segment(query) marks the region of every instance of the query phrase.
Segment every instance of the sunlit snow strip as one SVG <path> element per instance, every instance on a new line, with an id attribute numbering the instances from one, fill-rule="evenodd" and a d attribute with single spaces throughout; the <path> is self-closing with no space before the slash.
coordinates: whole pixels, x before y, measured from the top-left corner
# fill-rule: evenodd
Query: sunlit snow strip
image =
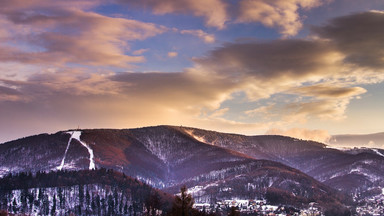
<path id="1" fill-rule="evenodd" d="M 204 138 L 205 137 L 200 137 L 193 134 L 193 131 L 189 130 L 184 130 L 185 132 L 198 141 L 204 143 L 212 145 L 210 144 L 212 143 L 208 143 Z"/>
<path id="2" fill-rule="evenodd" d="M 71 138 L 75 139 L 81 143 L 84 147 L 86 147 L 90 155 L 90 160 L 89 158 L 90 162 L 89 169 L 95 169 L 94 157 L 93 150 L 85 143 L 80 140 L 81 132 L 82 131 L 73 131 L 72 137 Z"/>
<path id="3" fill-rule="evenodd" d="M 380 153 L 377 149 L 372 149 L 375 153 L 383 157 L 384 157 L 384 154 Z"/>
<path id="4" fill-rule="evenodd" d="M 71 134 L 71 136 L 68 142 L 63 158 L 60 165 L 56 168 L 59 170 L 63 170 L 62 169 L 64 165 L 64 163 L 66 156 L 68 150 L 72 139 L 73 137 L 74 131 L 72 132 L 66 132 Z"/>

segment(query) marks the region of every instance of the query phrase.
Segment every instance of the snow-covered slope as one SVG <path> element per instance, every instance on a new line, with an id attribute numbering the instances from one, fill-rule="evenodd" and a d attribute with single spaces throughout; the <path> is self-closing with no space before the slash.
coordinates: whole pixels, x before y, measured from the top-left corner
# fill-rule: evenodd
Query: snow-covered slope
<path id="1" fill-rule="evenodd" d="M 267 188 L 275 188 L 288 194 L 293 194 L 305 202 L 318 199 L 319 197 L 335 195 L 336 192 L 300 171 L 276 162 L 264 160 L 260 160 L 247 152 L 240 152 L 240 145 L 244 147 L 249 144 L 241 142 L 249 138 L 239 135 L 235 144 L 239 147 L 228 149 L 229 145 L 216 145 L 198 140 L 181 127 L 159 126 L 153 127 L 124 130 L 101 129 L 95 130 L 73 130 L 60 132 L 50 135 L 40 135 L 6 143 L 0 146 L 0 161 L 4 169 L 4 173 L 18 171 L 58 170 L 57 169 L 81 170 L 104 167 L 114 169 L 139 179 L 156 187 L 166 189 L 170 191 L 176 191 L 185 183 L 189 187 L 209 185 L 216 182 L 219 186 L 215 190 L 217 195 L 221 194 L 222 189 L 229 188 L 242 188 L 233 191 L 229 194 L 233 196 L 254 199 L 256 194 L 265 195 Z M 263 155 L 283 155 L 284 150 L 280 147 L 271 143 L 268 149 L 274 149 L 275 153 L 264 151 Z M 280 146 L 285 142 L 283 136 L 278 143 Z M 322 148 L 322 144 L 316 144 L 313 148 Z M 243 188 L 244 184 L 250 187 Z M 336 198 L 330 198 L 326 200 L 333 200 Z M 231 138 L 225 138 L 230 142 Z M 236 182 L 242 183 L 236 186 Z"/>
<path id="2" fill-rule="evenodd" d="M 193 128 L 186 128 L 174 127 L 199 142 L 203 142 L 214 146 L 218 146 L 237 151 L 254 158 L 277 161 L 303 171 L 316 179 L 338 189 L 348 192 L 363 190 L 374 186 L 381 187 L 381 183 L 384 179 L 384 150 L 364 148 L 348 150 L 343 150 L 330 148 L 323 144 L 311 141 L 301 140 L 288 137 L 278 136 L 247 136 L 232 134 L 221 133 Z"/>

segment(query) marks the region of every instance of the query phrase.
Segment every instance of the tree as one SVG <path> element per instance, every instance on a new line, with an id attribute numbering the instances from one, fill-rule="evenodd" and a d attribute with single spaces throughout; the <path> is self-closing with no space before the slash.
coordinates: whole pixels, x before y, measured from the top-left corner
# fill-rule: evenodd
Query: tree
<path id="1" fill-rule="evenodd" d="M 60 209 L 63 209 L 64 207 L 64 203 L 65 199 L 64 201 L 63 191 L 62 187 L 59 187 L 58 189 L 58 193 L 59 203 Z"/>
<path id="2" fill-rule="evenodd" d="M 107 215 L 112 215 L 116 214 L 114 212 L 115 205 L 114 200 L 111 194 L 108 196 L 108 211 Z"/>
<path id="3" fill-rule="evenodd" d="M 51 202 L 53 202 L 52 206 L 51 213 L 52 216 L 56 215 L 56 195 L 53 196 L 53 201 Z"/>
<path id="4" fill-rule="evenodd" d="M 80 207 L 83 206 L 84 202 L 84 185 L 80 185 L 78 186 L 79 192 L 78 190 L 79 194 L 79 205 Z"/>
<path id="5" fill-rule="evenodd" d="M 181 193 L 180 196 L 176 196 L 174 202 L 172 210 L 172 214 L 174 215 L 183 216 L 187 216 L 191 214 L 188 214 L 192 211 L 192 207 L 194 203 L 194 199 L 192 198 L 191 194 L 187 194 L 187 187 L 184 185 L 180 190 Z"/>
<path id="6" fill-rule="evenodd" d="M 44 214 L 45 215 L 49 215 L 49 210 L 50 204 L 49 200 L 48 195 L 44 195 L 43 197 L 42 204 L 42 211 Z"/>
<path id="7" fill-rule="evenodd" d="M 91 199 L 88 187 L 87 186 L 86 193 L 86 203 L 87 209 L 90 205 L 91 201 L 90 202 Z"/>
<path id="8" fill-rule="evenodd" d="M 128 209 L 129 209 L 129 216 L 133 216 L 132 215 L 133 208 L 131 204 Z"/>
<path id="9" fill-rule="evenodd" d="M 12 204 L 12 209 L 13 213 L 17 213 L 18 210 L 17 205 L 16 199 L 14 197 Z"/>
<path id="10" fill-rule="evenodd" d="M 240 212 L 239 212 L 237 207 L 232 206 L 228 215 L 229 216 L 240 216 Z"/>

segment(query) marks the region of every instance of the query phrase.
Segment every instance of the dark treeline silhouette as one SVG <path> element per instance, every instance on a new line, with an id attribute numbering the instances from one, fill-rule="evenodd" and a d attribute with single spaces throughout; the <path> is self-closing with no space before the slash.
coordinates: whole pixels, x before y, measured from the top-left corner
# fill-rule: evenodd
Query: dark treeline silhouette
<path id="1" fill-rule="evenodd" d="M 143 215 L 154 216 L 158 215 L 173 216 L 208 216 L 221 215 L 199 210 L 193 208 L 194 200 L 187 192 L 186 186 L 181 187 L 180 196 L 173 196 L 156 189 L 134 178 L 129 177 L 122 173 L 109 169 L 103 169 L 72 171 L 63 171 L 28 173 L 9 174 L 0 180 L 0 216 L 17 214 L 50 215 L 125 215 L 134 216 Z"/>
<path id="2" fill-rule="evenodd" d="M 2 213 L 7 212 L 15 214 L 62 215 L 128 215 L 133 216 L 146 214 L 151 215 L 167 214 L 172 208 L 173 196 L 169 195 L 135 179 L 118 172 L 106 169 L 98 169 L 96 170 L 68 171 L 58 171 L 47 173 L 43 172 L 39 172 L 35 174 L 29 173 L 10 174 L 0 180 L 0 209 L 4 209 Z"/>
<path id="3" fill-rule="evenodd" d="M 54 171 L 46 173 L 44 171 L 33 174 L 29 172 L 27 173 L 23 172 L 16 174 L 10 174 L 0 179 L 0 190 L 10 190 L 30 188 L 40 187 L 44 188 L 51 187 L 55 187 L 90 184 L 96 183 L 114 185 L 120 187 L 127 187 L 131 186 L 138 185 L 145 187 L 151 187 L 135 179 L 125 175 L 124 173 L 117 172 L 111 169 L 100 168 L 102 169 L 74 171 L 63 170 L 61 171 Z"/>

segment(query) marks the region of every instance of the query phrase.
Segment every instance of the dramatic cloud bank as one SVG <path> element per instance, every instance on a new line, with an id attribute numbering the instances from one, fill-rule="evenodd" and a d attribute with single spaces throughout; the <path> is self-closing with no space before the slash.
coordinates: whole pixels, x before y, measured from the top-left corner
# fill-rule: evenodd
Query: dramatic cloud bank
<path id="1" fill-rule="evenodd" d="M 181 13 L 192 14 L 196 16 L 203 17 L 207 26 L 222 29 L 226 27 L 227 23 L 233 22 L 248 23 L 261 23 L 267 27 L 278 28 L 281 34 L 285 36 L 291 36 L 296 34 L 301 29 L 302 25 L 303 17 L 299 14 L 299 10 L 308 10 L 323 5 L 331 0 L 242 0 L 230 3 L 223 0 L 165 0 L 161 1 L 153 0 L 143 0 L 139 1 L 129 0 L 117 0 L 120 2 L 140 7 L 152 9 L 156 14 Z"/>
<path id="2" fill-rule="evenodd" d="M 54 3 L 45 0 L 23 1 L 16 0 L 0 2 L 0 22 L 3 27 L 0 31 L 0 118 L 5 124 L 0 124 L 0 129 L 11 137 L 22 124 L 27 133 L 49 126 L 51 130 L 78 127 L 133 127 L 158 124 L 183 124 L 231 132 L 252 133 L 256 131 L 265 131 L 271 128 L 285 128 L 314 119 L 322 121 L 340 121 L 346 118 L 346 111 L 351 101 L 361 98 L 367 91 L 367 85 L 384 82 L 384 70 L 384 13 L 379 11 L 362 12 L 334 18 L 324 25 L 311 27 L 309 37 L 263 40 L 239 40 L 235 42 L 221 44 L 203 56 L 192 58 L 193 65 L 179 72 L 136 72 L 128 71 L 147 60 L 145 54 L 155 53 L 153 48 L 133 46 L 137 42 L 160 36 L 191 35 L 206 47 L 218 42 L 216 36 L 198 28 L 178 28 L 117 16 L 108 16 L 90 10 L 102 6 L 101 1 L 70 1 L 65 3 Z M 301 27 L 302 20 L 298 11 L 311 9 L 323 5 L 326 1 L 304 0 L 280 1 L 246 0 L 230 3 L 219 0 L 197 1 L 184 0 L 180 1 L 169 0 L 163 1 L 146 0 L 141 1 L 119 0 L 115 4 L 147 8 L 157 14 L 189 14 L 203 18 L 207 26 L 223 29 L 236 23 L 255 22 L 278 29 L 284 37 L 295 35 Z M 328 134 L 321 132 L 296 130 L 276 131 L 283 135 L 296 134 L 301 138 L 323 141 Z M 182 50 L 171 47 L 161 52 L 168 61 L 176 61 L 182 54 Z M 246 104 L 239 109 L 235 104 Z"/>
<path id="3" fill-rule="evenodd" d="M 16 62 L 32 64 L 48 64 L 61 65 L 67 63 L 71 63 L 101 66 L 129 67 L 131 63 L 144 62 L 143 56 L 133 56 L 125 53 L 130 50 L 129 41 L 142 40 L 165 32 L 167 29 L 163 26 L 127 19 L 108 17 L 92 12 L 87 12 L 75 6 L 89 3 L 80 1 L 72 4 L 49 4 L 49 1 L 40 1 L 32 1 L 25 5 L 17 1 L 4 1 L 0 11 L 0 19 L 5 27 L 1 43 L 0 60 L 4 62 Z"/>

